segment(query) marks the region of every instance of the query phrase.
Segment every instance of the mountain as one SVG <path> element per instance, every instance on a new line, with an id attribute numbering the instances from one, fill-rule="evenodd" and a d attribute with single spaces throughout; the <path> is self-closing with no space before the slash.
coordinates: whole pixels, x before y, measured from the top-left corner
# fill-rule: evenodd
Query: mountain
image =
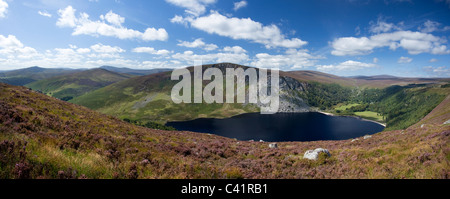
<path id="1" fill-rule="evenodd" d="M 261 142 L 239 141 L 213 135 L 188 132 L 154 130 L 136 126 L 112 117 L 20 87 L 0 83 L 0 153 L 0 179 L 119 179 L 129 178 L 156 179 L 199 179 L 212 178 L 281 179 L 368 178 L 411 179 L 418 178 L 422 179 L 439 178 L 448 179 L 450 175 L 448 141 L 450 134 L 449 120 L 450 116 L 450 96 L 418 123 L 404 130 L 387 131 L 376 134 L 369 138 L 360 138 L 356 140 L 278 143 L 278 149 L 269 148 L 269 143 Z M 329 150 L 331 157 L 322 157 L 317 161 L 312 161 L 302 158 L 305 151 L 321 147 Z"/>
<path id="2" fill-rule="evenodd" d="M 102 66 L 101 69 L 104 69 L 118 73 L 122 73 L 127 74 L 138 76 L 148 75 L 158 73 L 170 71 L 172 71 L 172 69 L 158 69 L 142 70 L 126 68 L 121 68 L 110 66 Z"/>
<path id="3" fill-rule="evenodd" d="M 405 86 L 409 84 L 439 83 L 446 82 L 450 82 L 450 78 L 414 78 L 398 77 L 387 75 L 365 76 L 343 77 L 333 75 L 315 71 L 291 71 L 287 72 L 283 72 L 282 74 L 301 81 L 313 82 L 317 82 L 327 84 L 338 84 L 342 86 L 349 87 L 372 88 L 384 88 L 396 85 Z"/>
<path id="4" fill-rule="evenodd" d="M 368 89 L 355 86 L 342 86 L 335 82 L 341 80 L 341 85 L 348 79 L 326 74 L 308 71 L 294 72 L 286 72 L 280 71 L 280 107 L 279 112 L 306 112 L 320 110 L 342 115 L 352 115 L 371 119 L 377 115 L 383 122 L 388 124 L 388 129 L 394 130 L 403 129 L 417 122 L 448 95 L 447 90 L 439 88 L 446 83 L 420 84 L 414 84 L 410 86 L 392 86 L 384 88 L 374 88 Z M 168 121 L 183 121 L 201 118 L 225 118 L 245 113 L 259 112 L 261 105 L 248 103 L 240 104 L 174 104 L 171 99 L 171 89 L 178 82 L 170 80 L 171 72 L 166 72 L 151 75 L 135 77 L 107 86 L 71 100 L 70 102 L 87 107 L 94 110 L 123 119 L 144 122 L 157 122 L 164 123 Z M 228 63 L 204 65 L 204 70 L 211 67 L 218 68 L 223 72 L 228 68 L 245 68 L 249 67 Z M 358 104 L 357 108 L 336 112 L 335 108 L 347 104 Z M 365 80 L 373 85 L 379 84 L 370 82 L 375 80 Z M 193 68 L 189 67 L 189 71 L 193 72 Z M 388 84 L 383 79 L 383 84 Z M 392 83 L 398 83 L 397 79 Z M 209 82 L 205 81 L 204 86 Z"/>
<path id="5" fill-rule="evenodd" d="M 316 82 L 328 84 L 338 84 L 342 86 L 346 86 L 351 87 L 356 86 L 356 82 L 355 79 L 343 77 L 341 77 L 334 75 L 324 73 L 316 71 L 290 71 L 288 72 L 284 72 L 280 73 L 280 75 L 284 75 L 301 81 L 314 82 Z"/>
<path id="6" fill-rule="evenodd" d="M 127 119 L 143 121 L 159 121 L 163 122 L 170 121 L 180 121 L 204 117 L 208 117 L 223 118 L 249 112 L 255 112 L 259 110 L 256 106 L 250 104 L 246 105 L 238 104 L 176 104 L 171 101 L 171 92 L 172 88 L 177 82 L 171 80 L 171 72 L 164 72 L 145 76 L 140 76 L 132 78 L 110 85 L 74 99 L 69 102 L 84 106 L 97 111 L 118 117 L 122 119 Z"/>
<path id="7" fill-rule="evenodd" d="M 23 69 L 8 71 L 0 72 L 0 82 L 9 84 L 22 86 L 32 82 L 57 76 L 78 72 L 81 70 L 65 69 L 53 69 L 43 68 L 35 66 L 36 67 L 32 67 Z"/>
<path id="8" fill-rule="evenodd" d="M 39 91 L 50 96 L 67 101 L 82 95 L 86 93 L 129 78 L 133 76 L 132 75 L 116 73 L 103 69 L 94 69 L 50 78 L 34 82 L 26 85 L 28 87 L 34 90 Z"/>

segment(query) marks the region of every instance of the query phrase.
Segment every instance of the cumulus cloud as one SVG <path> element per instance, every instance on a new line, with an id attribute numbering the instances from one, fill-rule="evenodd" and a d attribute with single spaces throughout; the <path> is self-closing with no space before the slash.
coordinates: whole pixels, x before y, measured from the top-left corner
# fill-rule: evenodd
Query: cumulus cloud
<path id="1" fill-rule="evenodd" d="M 375 64 L 365 63 L 356 61 L 348 60 L 350 61 L 343 62 L 339 64 L 335 65 L 320 65 L 316 66 L 317 69 L 321 71 L 352 71 L 370 68 L 376 67 L 376 65 Z"/>
<path id="2" fill-rule="evenodd" d="M 53 16 L 51 14 L 46 11 L 38 11 L 38 14 L 42 16 L 51 18 Z"/>
<path id="3" fill-rule="evenodd" d="M 305 67 L 314 66 L 319 58 L 320 59 L 322 57 L 312 55 L 306 50 L 299 50 L 291 49 L 282 54 L 273 55 L 266 53 L 262 53 L 256 54 L 256 57 L 252 63 L 251 61 L 251 66 L 263 68 L 269 68 L 290 69 L 301 69 Z"/>
<path id="4" fill-rule="evenodd" d="M 400 30 L 401 28 L 396 25 L 392 23 L 388 23 L 385 21 L 384 21 L 382 17 L 379 17 L 377 21 L 378 22 L 375 22 L 371 21 L 370 24 L 369 31 L 372 33 L 378 34 L 379 33 L 389 32 L 393 30 Z"/>
<path id="5" fill-rule="evenodd" d="M 270 25 L 266 26 L 249 18 L 244 18 L 228 17 L 214 11 L 209 14 L 211 15 L 196 18 L 191 20 L 191 26 L 211 34 L 215 34 L 231 38 L 237 40 L 241 39 L 248 40 L 253 42 L 262 44 L 266 46 L 266 48 L 280 47 L 291 48 L 300 48 L 308 43 L 297 38 L 290 39 L 286 39 L 285 35 L 282 34 L 280 29 L 275 25 Z"/>
<path id="6" fill-rule="evenodd" d="M 201 15 L 201 14 L 205 13 L 206 9 L 207 6 L 212 4 L 216 3 L 217 0 L 166 0 L 166 2 L 170 3 L 176 6 L 181 7 L 186 9 L 185 12 L 192 15 L 197 16 Z"/>
<path id="7" fill-rule="evenodd" d="M 240 46 L 236 46 L 230 47 L 231 46 L 228 46 L 224 47 L 223 51 L 226 52 L 230 52 L 238 54 L 241 53 L 246 53 L 247 51 L 241 47 Z"/>
<path id="8" fill-rule="evenodd" d="M 39 53 L 33 48 L 26 46 L 19 40 L 13 35 L 9 35 L 6 37 L 2 35 L 0 35 L 0 55 L 1 55 L 10 59 L 17 59 L 15 58 L 28 59 L 34 57 L 38 57 Z"/>
<path id="9" fill-rule="evenodd" d="M 166 49 L 161 50 L 157 50 L 151 47 L 137 47 L 139 48 L 135 48 L 131 51 L 137 53 L 145 53 L 155 55 L 167 55 L 171 53 L 169 50 L 164 50 Z"/>
<path id="10" fill-rule="evenodd" d="M 236 11 L 247 6 L 248 5 L 247 1 L 243 0 L 244 1 L 235 2 L 234 5 L 234 11 Z"/>
<path id="11" fill-rule="evenodd" d="M 0 18 L 2 18 L 6 17 L 8 6 L 9 5 L 5 2 L 7 1 L 1 0 L 0 1 Z"/>
<path id="12" fill-rule="evenodd" d="M 428 61 L 431 63 L 438 62 L 438 59 L 433 58 Z"/>
<path id="13" fill-rule="evenodd" d="M 186 52 L 173 54 L 172 58 L 181 62 L 190 63 L 194 61 L 195 60 L 201 60 L 205 63 L 216 63 L 229 62 L 233 63 L 242 64 L 247 61 L 249 60 L 249 56 L 245 53 L 239 53 L 229 52 L 221 53 L 223 52 L 218 53 L 204 54 L 196 54 L 192 51 L 184 51 Z"/>
<path id="14" fill-rule="evenodd" d="M 442 54 L 449 54 L 450 50 L 448 50 L 446 45 L 442 45 L 446 41 L 436 36 L 427 33 L 407 31 L 398 31 L 390 33 L 383 33 L 374 35 L 370 37 L 362 37 L 358 38 L 354 37 L 345 37 L 334 40 L 331 44 L 333 48 L 332 54 L 337 56 L 356 55 L 364 55 L 372 53 L 375 48 L 389 47 L 392 51 L 398 48 L 402 48 L 408 51 L 408 53 L 414 55 L 423 53 Z"/>
<path id="15" fill-rule="evenodd" d="M 207 51 L 211 51 L 217 49 L 218 47 L 217 45 L 213 44 L 206 44 L 203 40 L 202 38 L 199 38 L 192 42 L 183 41 L 179 41 L 180 43 L 176 45 L 189 48 L 201 48 Z"/>
<path id="16" fill-rule="evenodd" d="M 93 21 L 89 19 L 89 15 L 85 13 L 81 13 L 78 18 L 76 15 L 76 10 L 71 6 L 69 6 L 64 9 L 60 9 L 58 12 L 59 18 L 56 24 L 60 27 L 67 27 L 75 29 L 72 35 L 108 36 L 111 37 L 115 37 L 121 39 L 138 39 L 146 41 L 156 41 L 154 40 L 164 41 L 168 40 L 168 34 L 164 28 L 157 29 L 153 28 L 148 28 L 143 32 L 142 32 L 124 27 L 122 25 L 125 21 L 125 19 L 119 15 L 114 13 L 111 11 L 105 15 L 101 15 L 99 21 Z"/>
<path id="17" fill-rule="evenodd" d="M 125 22 L 125 18 L 117 14 L 112 12 L 113 11 L 109 11 L 106 15 L 101 15 L 100 18 L 101 19 L 106 21 L 113 25 L 121 27 L 124 22 Z"/>
<path id="18" fill-rule="evenodd" d="M 92 46 L 91 47 L 92 50 L 98 53 L 121 53 L 125 52 L 125 50 L 119 47 L 115 46 L 115 47 L 107 45 L 104 45 L 100 43 Z"/>
<path id="19" fill-rule="evenodd" d="M 412 58 L 406 57 L 400 57 L 398 61 L 398 63 L 402 64 L 403 63 L 410 63 L 414 60 Z"/>

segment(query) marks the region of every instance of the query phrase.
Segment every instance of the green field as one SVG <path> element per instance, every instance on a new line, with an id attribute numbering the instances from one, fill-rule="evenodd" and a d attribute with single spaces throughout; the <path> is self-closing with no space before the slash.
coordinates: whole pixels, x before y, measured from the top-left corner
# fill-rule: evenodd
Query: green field
<path id="1" fill-rule="evenodd" d="M 342 105 L 335 108 L 335 110 L 344 111 L 347 109 L 360 105 L 360 104 L 355 103 L 353 104 Z"/>
<path id="2" fill-rule="evenodd" d="M 377 113 L 375 112 L 369 111 L 365 111 L 363 112 L 355 112 L 354 114 L 360 117 L 367 119 L 376 121 L 383 122 L 383 117 Z"/>

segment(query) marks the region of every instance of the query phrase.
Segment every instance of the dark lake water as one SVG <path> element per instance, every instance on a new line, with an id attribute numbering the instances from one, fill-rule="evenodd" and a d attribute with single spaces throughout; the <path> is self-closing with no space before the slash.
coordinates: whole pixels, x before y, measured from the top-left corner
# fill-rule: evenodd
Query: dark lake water
<path id="1" fill-rule="evenodd" d="M 230 138 L 235 138 L 239 140 L 253 140 L 257 141 L 262 140 L 270 142 L 295 141 L 341 140 L 355 138 L 367 135 L 371 135 L 380 132 L 384 130 L 384 126 L 373 122 L 367 121 L 353 117 L 342 117 L 330 116 L 319 113 L 311 112 L 313 113 L 281 113 L 270 115 L 263 115 L 256 113 L 245 114 L 225 119 L 198 119 L 190 121 L 178 122 L 169 122 L 166 126 L 171 126 L 179 130 L 214 134 Z"/>

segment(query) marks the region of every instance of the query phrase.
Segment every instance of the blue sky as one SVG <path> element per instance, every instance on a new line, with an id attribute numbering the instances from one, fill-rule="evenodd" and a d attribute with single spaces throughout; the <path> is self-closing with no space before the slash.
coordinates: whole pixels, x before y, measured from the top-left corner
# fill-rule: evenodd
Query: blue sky
<path id="1" fill-rule="evenodd" d="M 134 68 L 176 68 L 192 65 L 196 59 L 206 63 L 229 62 L 263 68 L 279 68 L 283 70 L 314 70 L 343 76 L 384 74 L 413 77 L 450 77 L 450 0 L 281 0 L 139 0 L 0 0 L 0 70 L 18 69 L 37 65 L 49 68 L 93 68 L 105 65 Z"/>

